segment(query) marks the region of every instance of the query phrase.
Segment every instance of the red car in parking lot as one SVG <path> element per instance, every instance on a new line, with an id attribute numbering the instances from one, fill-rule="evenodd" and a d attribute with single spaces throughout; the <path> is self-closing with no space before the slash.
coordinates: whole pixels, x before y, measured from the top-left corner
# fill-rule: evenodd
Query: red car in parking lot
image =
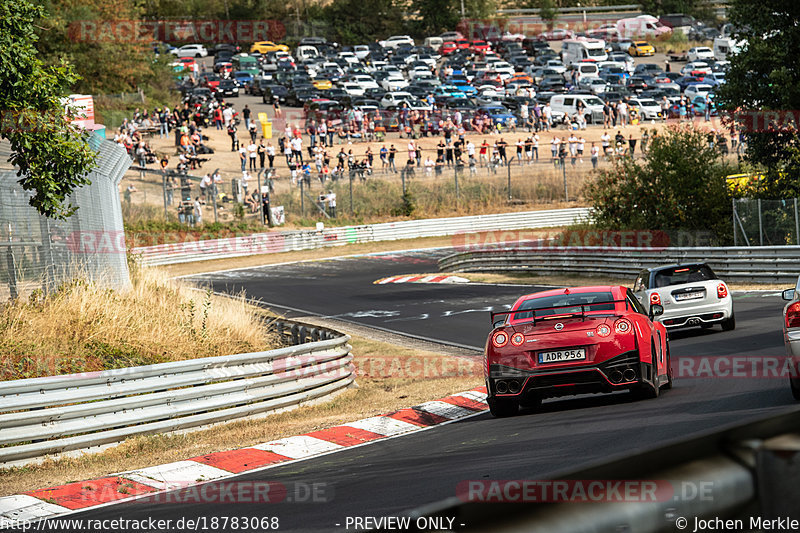
<path id="1" fill-rule="evenodd" d="M 657 398 L 661 388 L 669 388 L 673 385 L 666 328 L 653 319 L 664 312 L 660 305 L 651 306 L 650 315 L 629 288 L 618 286 L 596 286 L 552 290 L 521 296 L 507 312 L 492 313 L 493 329 L 486 342 L 484 368 L 490 410 L 495 417 L 515 415 L 520 406 L 535 408 L 546 398 L 588 393 L 610 392 L 628 390 L 643 398 Z"/>
<path id="2" fill-rule="evenodd" d="M 439 52 L 443 55 L 447 55 L 459 49 L 455 42 L 451 41 L 445 41 L 440 48 Z"/>

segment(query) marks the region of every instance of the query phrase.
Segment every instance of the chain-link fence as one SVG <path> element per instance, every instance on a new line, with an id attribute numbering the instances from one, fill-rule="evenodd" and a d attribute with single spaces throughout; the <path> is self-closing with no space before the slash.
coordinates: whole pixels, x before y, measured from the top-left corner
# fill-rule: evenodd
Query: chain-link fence
<path id="1" fill-rule="evenodd" d="M 743 198 L 733 200 L 733 219 L 734 245 L 747 246 L 800 245 L 800 218 L 798 214 L 798 199 L 767 200 Z"/>
<path id="2" fill-rule="evenodd" d="M 98 152 L 97 168 L 88 175 L 92 183 L 75 191 L 68 201 L 78 208 L 74 215 L 63 221 L 43 217 L 28 203 L 32 193 L 21 189 L 16 172 L 7 161 L 10 154 L 9 143 L 0 143 L 0 299 L 27 297 L 34 291 L 50 292 L 59 284 L 78 277 L 108 284 L 114 287 L 123 287 L 129 284 L 125 242 L 118 186 L 121 179 L 131 162 L 125 150 L 112 142 L 93 139 L 90 143 Z"/>

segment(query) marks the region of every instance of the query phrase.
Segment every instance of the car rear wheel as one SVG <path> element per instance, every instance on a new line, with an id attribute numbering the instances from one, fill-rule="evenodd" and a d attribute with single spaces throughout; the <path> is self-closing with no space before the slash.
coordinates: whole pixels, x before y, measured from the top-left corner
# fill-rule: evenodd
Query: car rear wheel
<path id="1" fill-rule="evenodd" d="M 658 384 L 658 376 L 657 363 L 655 359 L 655 355 L 653 355 L 653 359 L 650 364 L 652 383 L 649 383 L 643 380 L 639 387 L 633 391 L 636 398 L 639 399 L 654 399 L 659 397 L 660 393 L 660 388 Z M 655 354 L 655 350 L 653 350 L 652 354 Z"/>
<path id="2" fill-rule="evenodd" d="M 489 398 L 487 400 L 491 414 L 495 417 L 500 418 L 513 416 L 517 414 L 519 410 L 519 405 L 516 401 L 505 398 Z"/>
<path id="3" fill-rule="evenodd" d="M 735 315 L 732 314 L 729 318 L 725 320 L 721 323 L 722 329 L 724 331 L 730 331 L 735 329 Z"/>

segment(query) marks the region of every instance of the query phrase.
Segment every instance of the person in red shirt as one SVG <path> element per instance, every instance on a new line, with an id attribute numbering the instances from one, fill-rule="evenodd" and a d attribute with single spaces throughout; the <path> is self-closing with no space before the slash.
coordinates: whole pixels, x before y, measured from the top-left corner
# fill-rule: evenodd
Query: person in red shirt
<path id="1" fill-rule="evenodd" d="M 483 142 L 480 146 L 479 152 L 480 162 L 481 166 L 486 166 L 487 159 L 487 155 L 489 144 L 485 138 Z"/>
<path id="2" fill-rule="evenodd" d="M 214 116 L 215 126 L 217 130 L 222 130 L 223 128 L 223 122 L 222 111 L 220 107 L 217 107 L 214 112 Z"/>

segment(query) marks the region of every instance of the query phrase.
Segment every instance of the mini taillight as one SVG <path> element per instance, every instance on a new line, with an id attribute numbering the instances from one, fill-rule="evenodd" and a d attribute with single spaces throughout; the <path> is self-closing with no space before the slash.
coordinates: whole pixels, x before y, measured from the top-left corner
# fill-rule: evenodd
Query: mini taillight
<path id="1" fill-rule="evenodd" d="M 727 287 L 724 283 L 720 283 L 717 287 L 717 294 L 720 299 L 727 297 L 728 293 Z"/>
<path id="2" fill-rule="evenodd" d="M 786 328 L 800 327 L 800 302 L 795 302 L 788 306 L 785 317 Z"/>
<path id="3" fill-rule="evenodd" d="M 616 333 L 621 334 L 626 334 L 632 332 L 632 325 L 629 320 L 623 318 L 616 321 L 614 326 Z"/>
<path id="4" fill-rule="evenodd" d="M 596 329 L 597 335 L 601 337 L 607 337 L 611 334 L 611 330 L 610 327 L 605 324 L 600 324 Z"/>
<path id="5" fill-rule="evenodd" d="M 650 296 L 650 304 L 653 305 L 661 305 L 661 301 L 660 296 L 657 292 L 653 292 Z"/>
<path id="6" fill-rule="evenodd" d="M 501 331 L 493 335 L 492 341 L 493 345 L 498 348 L 502 347 L 506 345 L 508 341 L 508 336 L 505 332 Z"/>
<path id="7" fill-rule="evenodd" d="M 512 345 L 517 346 L 521 346 L 524 342 L 524 335 L 521 333 L 516 333 L 512 335 L 510 340 Z"/>

